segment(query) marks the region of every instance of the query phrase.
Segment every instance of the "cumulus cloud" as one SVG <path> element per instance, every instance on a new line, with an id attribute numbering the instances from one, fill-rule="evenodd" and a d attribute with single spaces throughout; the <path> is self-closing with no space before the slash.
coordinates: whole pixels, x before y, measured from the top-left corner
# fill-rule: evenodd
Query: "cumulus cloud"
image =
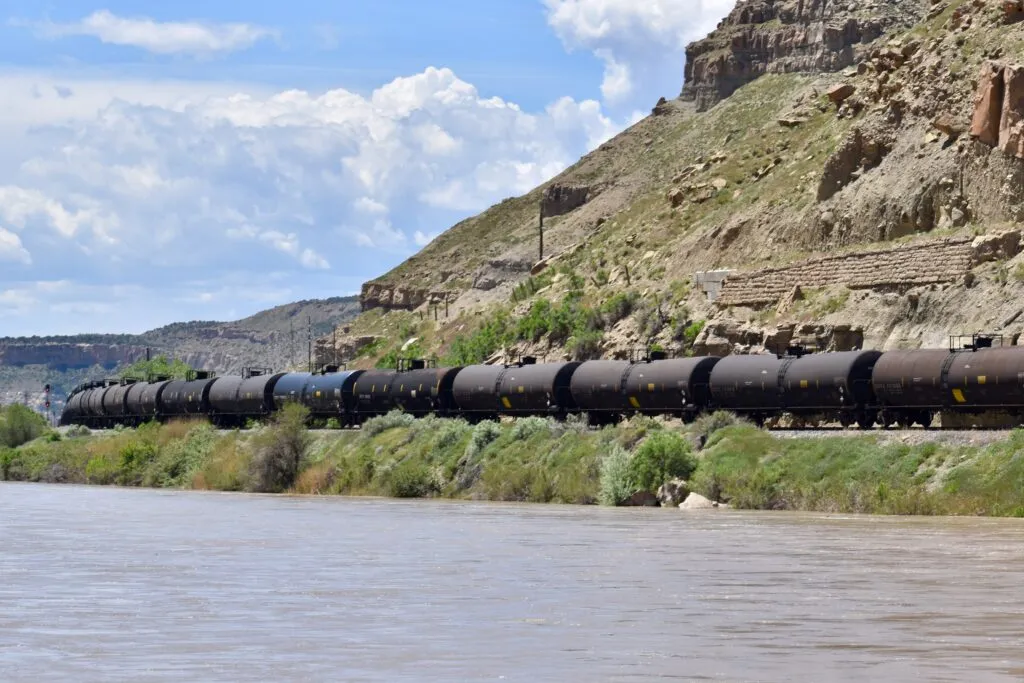
<path id="1" fill-rule="evenodd" d="M 685 45 L 707 33 L 735 6 L 735 0 L 543 0 L 548 14 L 548 22 L 567 48 L 591 50 L 605 65 L 602 94 L 611 104 L 623 104 L 641 88 L 670 86 L 679 89 Z"/>
<path id="2" fill-rule="evenodd" d="M 18 235 L 17 235 L 0 227 L 0 261 L 19 261 L 25 264 L 32 264 L 31 256 L 28 251 L 24 248 Z"/>
<path id="3" fill-rule="evenodd" d="M 276 32 L 266 28 L 243 23 L 225 23 L 219 24 L 195 21 L 175 22 L 161 22 L 145 17 L 120 17 L 107 10 L 98 10 L 78 21 L 67 23 L 47 23 L 36 25 L 39 33 L 47 37 L 56 38 L 68 36 L 92 36 L 104 43 L 136 47 L 157 54 L 180 54 L 207 55 L 232 52 L 249 48 L 259 40 L 276 36 Z"/>
<path id="4" fill-rule="evenodd" d="M 438 237 L 439 233 L 427 234 L 421 231 L 417 230 L 414 234 L 413 238 L 416 245 L 420 247 L 425 247 Z"/>
<path id="5" fill-rule="evenodd" d="M 188 313 L 164 313 L 174 318 L 225 317 L 230 288 L 221 281 L 229 272 L 246 291 L 275 273 L 291 288 L 278 290 L 278 299 L 349 293 L 432 240 L 441 230 L 499 200 L 531 190 L 619 130 L 596 101 L 558 100 L 542 111 L 528 112 L 506 100 L 484 96 L 448 69 L 429 68 L 418 74 L 396 79 L 365 95 L 338 88 L 318 93 L 295 90 L 273 93 L 251 89 L 176 91 L 173 97 L 159 94 L 157 84 L 129 99 L 115 97 L 118 88 L 66 81 L 69 94 L 39 126 L 0 113 L 0 127 L 8 133 L 7 154 L 0 156 L 0 220 L 21 246 L 5 246 L 7 260 L 32 258 L 31 269 L 39 279 L 54 272 L 74 282 L 140 285 L 122 295 L 134 302 L 113 306 L 110 315 L 119 320 L 140 307 L 133 297 L 149 296 L 160 281 L 176 294 L 160 294 L 161 307 L 178 305 Z M 185 302 L 176 291 L 185 282 L 198 282 Z M 0 292 L 12 287 L 0 268 Z M 38 87 L 50 87 L 56 80 L 41 76 Z M 75 314 L 85 315 L 85 300 Z"/>

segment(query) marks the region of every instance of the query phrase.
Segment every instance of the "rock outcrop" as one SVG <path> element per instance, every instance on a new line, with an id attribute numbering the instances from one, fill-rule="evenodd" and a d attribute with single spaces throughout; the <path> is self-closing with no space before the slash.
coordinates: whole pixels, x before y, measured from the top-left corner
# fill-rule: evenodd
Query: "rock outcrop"
<path id="1" fill-rule="evenodd" d="M 675 479 L 661 485 L 658 490 L 657 497 L 662 507 L 676 507 L 681 503 L 687 499 L 691 492 L 686 481 L 679 479 Z"/>
<path id="2" fill-rule="evenodd" d="M 790 346 L 801 346 L 811 350 L 840 352 L 864 348 L 864 330 L 849 325 L 791 324 L 781 325 L 770 330 L 732 320 L 721 320 L 707 325 L 695 342 L 693 349 L 695 355 L 727 356 L 734 354 L 771 353 L 783 355 Z"/>
<path id="3" fill-rule="evenodd" d="M 360 297 L 360 304 L 363 311 L 379 308 L 387 310 L 414 310 L 425 304 L 443 304 L 448 296 L 448 292 L 435 292 L 427 289 L 399 287 L 381 283 L 369 282 L 362 286 Z"/>
<path id="4" fill-rule="evenodd" d="M 989 62 L 984 65 L 979 78 L 979 83 L 975 99 L 975 106 L 970 128 L 970 135 L 981 142 L 990 146 L 994 146 L 998 143 L 1000 120 L 1003 104 L 1004 90 L 1003 65 L 993 62 Z"/>
<path id="5" fill-rule="evenodd" d="M 994 61 L 988 61 L 981 68 L 969 133 L 972 137 L 990 147 L 996 147 L 1008 156 L 1024 159 L 1024 65 L 1008 65 Z"/>
<path id="6" fill-rule="evenodd" d="M 554 217 L 566 214 L 578 208 L 587 202 L 590 191 L 588 187 L 556 185 L 551 186 L 545 191 L 542 203 L 543 216 L 548 217 Z"/>
<path id="7" fill-rule="evenodd" d="M 767 73 L 813 73 L 838 71 L 855 64 L 864 45 L 880 37 L 886 30 L 901 25 L 910 25 L 923 14 L 923 5 L 912 0 L 891 0 L 832 2 L 825 0 L 742 0 L 710 36 L 688 46 L 686 52 L 685 83 L 681 97 L 694 101 L 699 112 L 706 110 L 744 85 Z"/>

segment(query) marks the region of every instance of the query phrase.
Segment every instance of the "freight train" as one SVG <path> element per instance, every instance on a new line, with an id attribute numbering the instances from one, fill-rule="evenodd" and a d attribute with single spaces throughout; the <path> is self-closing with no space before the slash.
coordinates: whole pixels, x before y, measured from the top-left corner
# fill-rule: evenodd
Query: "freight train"
<path id="1" fill-rule="evenodd" d="M 314 421 L 335 420 L 344 427 L 356 427 L 368 418 L 399 410 L 418 416 L 462 417 L 474 423 L 504 417 L 586 415 L 592 425 L 609 424 L 634 415 L 671 416 L 689 421 L 704 413 L 725 409 L 759 424 L 802 426 L 838 424 L 849 428 L 932 426 L 938 417 L 942 427 L 1018 426 L 1024 424 L 1024 346 L 994 346 L 992 338 L 975 336 L 964 346 L 952 341 L 949 349 L 881 352 L 868 350 L 807 354 L 795 347 L 780 355 L 670 358 L 654 353 L 639 361 L 607 360 L 539 364 L 529 358 L 512 365 L 479 365 L 439 368 L 422 361 L 403 361 L 394 369 L 339 371 L 335 367 L 321 373 L 274 373 L 264 369 L 251 369 L 239 376 L 216 377 L 201 373 L 186 380 L 92 382 L 74 389 L 67 402 L 60 422 L 99 428 L 181 418 L 205 418 L 220 426 L 238 426 L 268 417 L 290 401 L 306 405 Z"/>

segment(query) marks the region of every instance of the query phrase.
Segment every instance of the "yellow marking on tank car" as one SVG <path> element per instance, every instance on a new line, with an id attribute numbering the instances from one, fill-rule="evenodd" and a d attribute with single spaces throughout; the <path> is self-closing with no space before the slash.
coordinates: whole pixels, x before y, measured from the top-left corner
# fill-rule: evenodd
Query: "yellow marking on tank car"
<path id="1" fill-rule="evenodd" d="M 647 388 L 648 392 L 654 392 L 655 390 L 655 384 L 651 383 L 648 383 Z"/>
<path id="2" fill-rule="evenodd" d="M 953 390 L 953 394 L 954 398 L 957 402 L 962 404 L 966 403 L 966 399 L 961 389 L 957 388 Z"/>
<path id="3" fill-rule="evenodd" d="M 510 409 L 512 408 L 511 403 L 508 397 L 502 397 L 502 403 L 506 409 Z"/>
<path id="4" fill-rule="evenodd" d="M 801 380 L 800 383 L 800 387 L 801 389 L 805 389 L 809 388 L 809 384 L 807 380 Z"/>
<path id="5" fill-rule="evenodd" d="M 987 376 L 978 376 L 977 380 L 979 385 L 985 385 L 987 381 Z"/>
<path id="6" fill-rule="evenodd" d="M 522 394 L 525 393 L 525 389 L 524 386 L 519 386 L 518 389 L 518 393 Z"/>
<path id="7" fill-rule="evenodd" d="M 638 409 L 641 407 L 639 402 L 637 398 L 635 397 L 630 397 L 629 400 L 630 404 L 635 408 Z"/>

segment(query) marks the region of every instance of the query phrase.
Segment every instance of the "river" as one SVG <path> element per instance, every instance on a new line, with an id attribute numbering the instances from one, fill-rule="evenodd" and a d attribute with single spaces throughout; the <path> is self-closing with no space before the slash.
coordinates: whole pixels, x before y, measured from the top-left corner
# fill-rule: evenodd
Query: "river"
<path id="1" fill-rule="evenodd" d="M 1020 680 L 1024 673 L 1024 522 L 1014 520 L 932 519 L 646 510 L 280 497 L 0 483 L 0 681 L 138 681 L 625 681 L 674 680 L 789 681 Z"/>

